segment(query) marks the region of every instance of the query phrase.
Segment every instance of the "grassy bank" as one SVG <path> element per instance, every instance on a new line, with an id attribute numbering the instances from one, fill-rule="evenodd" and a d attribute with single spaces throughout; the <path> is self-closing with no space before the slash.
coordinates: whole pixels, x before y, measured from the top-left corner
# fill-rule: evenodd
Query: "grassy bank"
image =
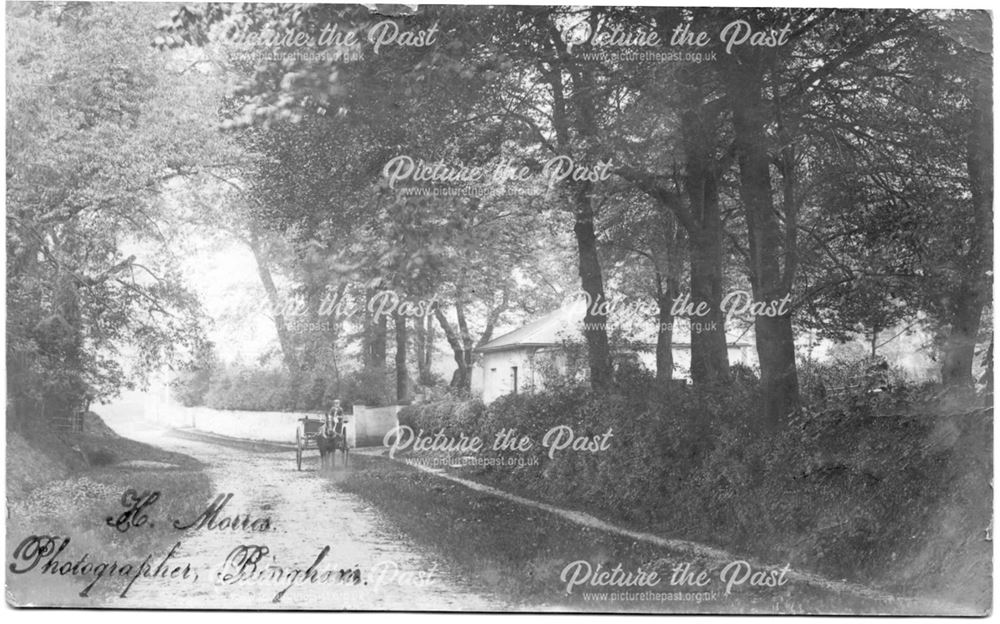
<path id="1" fill-rule="evenodd" d="M 89 415 L 85 433 L 70 436 L 40 429 L 25 431 L 8 431 L 7 480 L 8 519 L 6 541 L 9 562 L 18 545 L 31 535 L 49 535 L 72 539 L 67 551 L 74 561 L 87 552 L 88 560 L 138 564 L 148 555 L 164 555 L 177 540 L 178 532 L 171 527 L 166 518 L 191 517 L 199 513 L 210 496 L 211 484 L 200 463 L 192 458 L 118 436 L 94 415 Z M 8 601 L 20 605 L 58 605 L 73 600 L 92 578 L 46 575 L 42 582 L 38 570 L 20 575 L 7 572 Z M 123 492 L 132 488 L 140 497 L 147 492 L 160 492 L 160 497 L 149 510 L 150 522 L 121 532 L 107 523 L 109 518 L 117 519 L 127 508 L 122 505 Z M 104 591 L 115 591 L 116 584 L 107 590 L 108 584 L 100 584 L 89 595 L 95 606 L 100 606 Z"/>
<path id="2" fill-rule="evenodd" d="M 598 395 L 575 385 L 532 394 L 503 397 L 487 406 L 477 401 L 450 400 L 406 407 L 399 420 L 427 440 L 438 434 L 445 440 L 476 437 L 487 443 L 482 450 L 450 453 L 446 444 L 435 454 L 424 446 L 414 455 L 409 447 L 399 454 L 530 499 L 585 512 L 617 525 L 666 537 L 689 540 L 834 579 L 844 579 L 895 594 L 961 605 L 954 610 L 982 615 L 991 605 L 991 487 L 984 475 L 992 473 L 992 413 L 975 393 L 899 383 L 889 391 L 818 397 L 778 433 L 761 429 L 748 411 L 759 391 L 753 379 L 714 389 L 662 388 L 652 383 L 630 383 L 612 394 Z M 587 444 L 612 431 L 605 449 L 545 449 L 546 436 L 568 430 Z M 490 442 L 504 429 L 533 442 L 520 451 L 493 450 Z"/>
<path id="3" fill-rule="evenodd" d="M 694 556 L 675 553 L 646 543 L 575 524 L 544 511 L 536 510 L 435 477 L 408 466 L 379 457 L 355 456 L 351 475 L 330 485 L 355 494 L 373 506 L 412 540 L 452 562 L 472 585 L 520 608 L 529 610 L 622 611 L 677 613 L 701 613 L 718 612 L 791 613 L 900 612 L 899 605 L 878 603 L 853 596 L 838 595 L 809 586 L 791 583 L 778 588 L 735 586 L 731 595 L 725 595 L 725 585 L 719 581 L 721 565 Z M 575 587 L 572 594 L 566 594 L 566 583 L 559 579 L 565 567 L 576 560 L 611 569 L 620 563 L 625 571 L 657 571 L 663 580 L 654 587 L 627 588 L 631 592 L 656 593 L 643 599 L 593 600 L 595 594 L 585 595 L 585 591 L 602 592 L 620 590 L 614 587 Z M 702 588 L 671 586 L 669 579 L 672 566 L 689 562 L 692 570 L 706 571 L 712 583 Z"/>

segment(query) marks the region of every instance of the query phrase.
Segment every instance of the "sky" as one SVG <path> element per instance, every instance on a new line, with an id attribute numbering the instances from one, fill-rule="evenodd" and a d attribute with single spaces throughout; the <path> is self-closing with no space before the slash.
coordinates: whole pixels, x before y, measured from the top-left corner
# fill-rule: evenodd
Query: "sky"
<path id="1" fill-rule="evenodd" d="M 226 243 L 213 239 L 202 241 L 203 245 L 199 253 L 188 255 L 184 261 L 184 276 L 189 286 L 198 296 L 211 323 L 207 328 L 210 339 L 215 343 L 219 356 L 225 361 L 251 361 L 268 350 L 277 347 L 277 335 L 268 309 L 266 295 L 260 283 L 254 258 L 249 249 L 235 241 Z"/>

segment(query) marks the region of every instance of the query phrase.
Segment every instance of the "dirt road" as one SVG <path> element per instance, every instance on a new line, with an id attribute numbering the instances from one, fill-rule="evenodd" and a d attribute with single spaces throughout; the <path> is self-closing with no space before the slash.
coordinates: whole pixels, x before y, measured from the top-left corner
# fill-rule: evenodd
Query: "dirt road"
<path id="1" fill-rule="evenodd" d="M 233 494 L 218 518 L 250 515 L 253 520 L 269 518 L 270 529 L 264 532 L 191 529 L 178 538 L 181 544 L 173 558 L 198 570 L 199 578 L 137 581 L 121 606 L 149 608 L 211 608 L 363 610 L 492 610 L 504 608 L 497 600 L 477 593 L 444 562 L 418 549 L 361 501 L 332 487 L 332 477 L 318 472 L 318 458 L 310 455 L 302 472 L 296 471 L 293 452 L 257 452 L 177 437 L 164 428 L 141 422 L 108 422 L 124 436 L 192 456 L 206 463 L 217 494 Z M 268 550 L 255 567 L 266 574 L 251 575 L 252 566 L 223 565 L 239 545 L 266 546 Z M 329 570 L 328 582 L 289 582 L 294 569 L 307 570 L 327 545 L 331 549 L 317 567 L 321 575 Z M 339 570 L 360 571 L 361 583 L 354 584 L 352 575 L 342 576 Z M 230 583 L 221 583 L 219 573 L 230 575 Z M 275 596 L 288 586 L 287 590 L 276 603 Z M 285 572 L 280 581 L 275 566 Z M 260 554 L 251 549 L 240 556 Z"/>

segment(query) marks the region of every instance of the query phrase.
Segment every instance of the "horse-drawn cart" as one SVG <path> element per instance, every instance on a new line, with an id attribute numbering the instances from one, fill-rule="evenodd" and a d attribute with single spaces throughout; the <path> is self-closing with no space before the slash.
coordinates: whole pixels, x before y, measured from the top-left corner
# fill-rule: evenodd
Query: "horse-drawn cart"
<path id="1" fill-rule="evenodd" d="M 324 422 L 323 418 L 313 418 L 306 416 L 299 419 L 299 423 L 296 432 L 296 459 L 297 469 L 301 471 L 302 465 L 303 451 L 310 449 L 318 449 L 316 439 L 319 435 L 322 429 Z"/>
<path id="2" fill-rule="evenodd" d="M 335 422 L 331 423 L 330 429 L 324 430 L 326 420 L 322 417 L 315 417 L 305 416 L 300 418 L 296 430 L 296 461 L 297 469 L 301 471 L 304 450 L 315 449 L 320 452 L 321 460 L 321 468 L 326 468 L 328 461 L 331 468 L 334 464 L 334 453 L 338 450 L 343 453 L 344 463 L 346 467 L 350 444 L 348 439 L 347 422 L 341 411 Z"/>

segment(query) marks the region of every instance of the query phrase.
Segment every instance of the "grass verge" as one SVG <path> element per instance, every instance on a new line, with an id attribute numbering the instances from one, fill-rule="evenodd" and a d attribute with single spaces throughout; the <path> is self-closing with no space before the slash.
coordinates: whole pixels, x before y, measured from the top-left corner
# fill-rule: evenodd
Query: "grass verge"
<path id="1" fill-rule="evenodd" d="M 88 561 L 137 565 L 149 555 L 162 557 L 177 540 L 179 532 L 171 527 L 166 518 L 192 517 L 204 509 L 204 501 L 210 497 L 212 485 L 201 463 L 189 457 L 118 436 L 104 425 L 88 422 L 87 433 L 71 436 L 36 430 L 25 435 L 8 431 L 8 466 L 43 464 L 49 466 L 48 475 L 58 475 L 46 483 L 35 483 L 28 487 L 8 470 L 7 522 L 6 541 L 8 562 L 13 562 L 13 553 L 20 543 L 32 535 L 68 537 L 72 540 L 61 560 L 76 561 L 86 552 Z M 15 574 L 7 567 L 7 601 L 14 606 L 56 606 L 81 603 L 79 594 L 94 576 L 41 574 L 40 567 L 23 574 Z M 140 497 L 147 492 L 160 492 L 160 498 L 148 509 L 149 522 L 122 532 L 107 523 L 109 518 L 116 519 L 128 510 L 123 505 L 123 493 L 132 488 Z M 100 605 L 107 592 L 120 591 L 119 584 L 98 583 L 87 599 L 87 604 Z"/>
<path id="2" fill-rule="evenodd" d="M 330 486 L 355 494 L 378 509 L 389 521 L 418 544 L 449 560 L 473 586 L 519 609 L 601 612 L 630 611 L 664 613 L 899 613 L 900 605 L 878 603 L 857 597 L 838 595 L 810 586 L 792 583 L 779 587 L 735 586 L 728 596 L 720 579 L 721 565 L 570 522 L 548 513 L 475 491 L 388 459 L 357 455 L 350 475 Z M 569 594 L 560 576 L 567 565 L 580 560 L 609 570 L 620 564 L 623 571 L 657 571 L 662 580 L 652 587 L 577 586 Z M 706 571 L 711 583 L 700 588 L 670 584 L 672 566 L 687 563 L 694 572 Z M 632 597 L 620 595 L 621 590 L 633 593 Z"/>

